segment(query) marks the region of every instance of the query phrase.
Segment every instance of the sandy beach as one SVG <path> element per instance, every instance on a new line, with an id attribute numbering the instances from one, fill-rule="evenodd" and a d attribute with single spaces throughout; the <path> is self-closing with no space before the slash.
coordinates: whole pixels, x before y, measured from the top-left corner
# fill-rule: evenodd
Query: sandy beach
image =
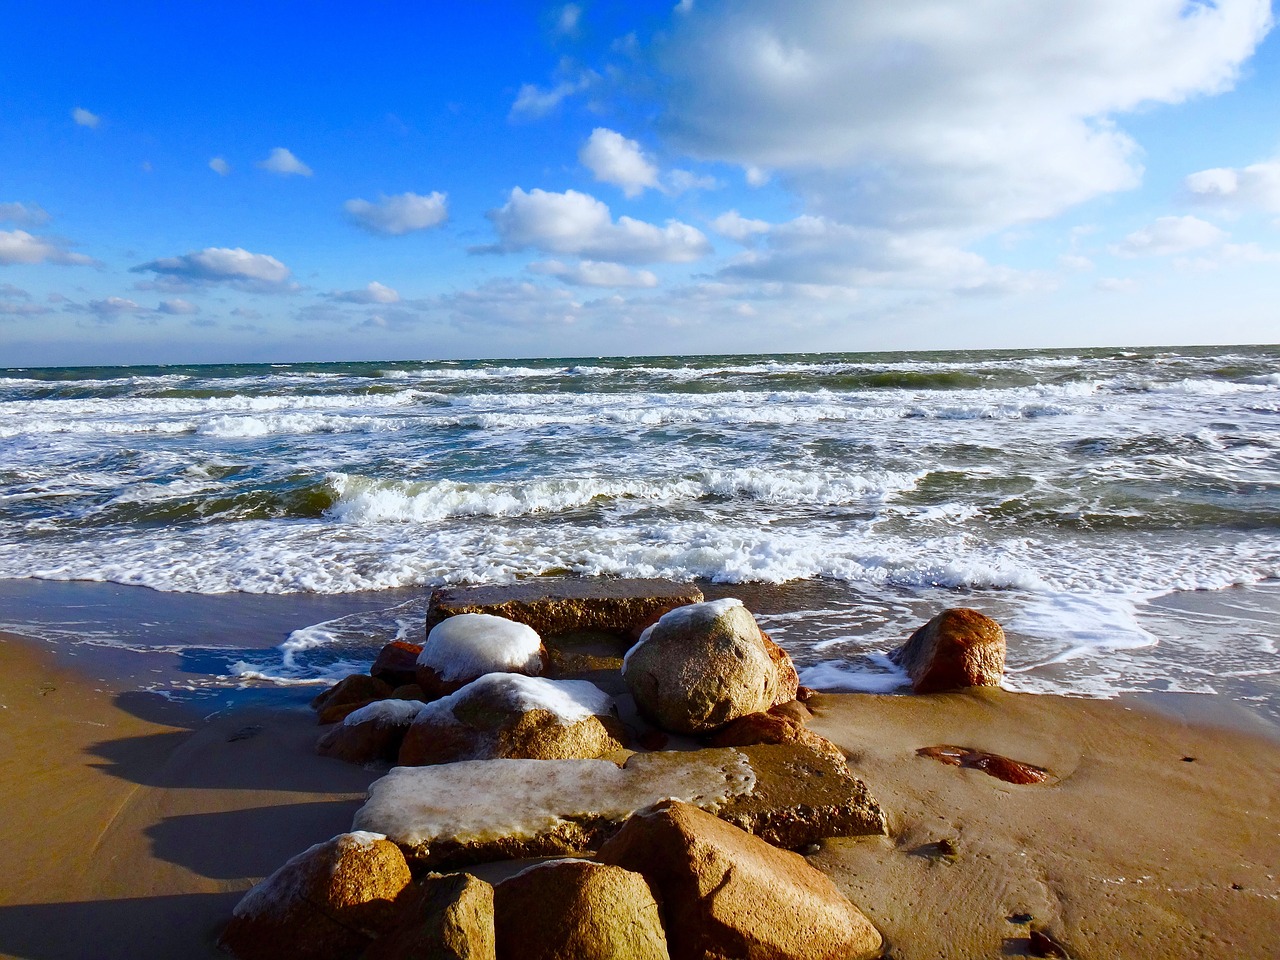
<path id="1" fill-rule="evenodd" d="M 890 815 L 891 835 L 883 839 L 829 840 L 809 859 L 838 883 L 881 929 L 894 958 L 1025 956 L 1030 925 L 1049 930 L 1078 958 L 1263 957 L 1273 955 L 1280 906 L 1280 740 L 1241 729 L 1207 725 L 1202 707 L 1194 720 L 1126 701 L 1099 701 L 992 692 L 930 696 L 822 695 L 815 699 L 813 729 L 839 744 Z M 150 694 L 117 691 L 59 667 L 45 649 L 7 634 L 0 639 L 0 713 L 7 815 L 0 826 L 0 955 L 23 958 L 220 956 L 213 941 L 242 891 L 304 847 L 347 829 L 366 787 L 379 773 L 314 755 L 315 719 L 305 707 L 245 706 L 204 717 Z M 1048 768 L 1053 778 L 1045 785 L 1017 786 L 915 755 L 918 747 L 953 744 L 987 750 Z"/>

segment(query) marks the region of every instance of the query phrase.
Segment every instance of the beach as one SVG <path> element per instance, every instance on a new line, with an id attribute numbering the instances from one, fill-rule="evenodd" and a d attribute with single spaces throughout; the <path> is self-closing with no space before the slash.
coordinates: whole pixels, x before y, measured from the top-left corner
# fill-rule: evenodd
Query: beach
<path id="1" fill-rule="evenodd" d="M 1132 700 L 1092 700 L 992 691 L 922 696 L 831 694 L 814 698 L 812 729 L 837 743 L 888 813 L 891 834 L 884 838 L 830 839 L 809 856 L 877 924 L 896 958 L 1024 956 L 1030 922 L 1060 938 L 1075 957 L 1261 957 L 1269 955 L 1280 918 L 1280 736 L 1208 724 L 1200 707 L 1194 720 Z M 314 755 L 315 717 L 302 701 L 249 703 L 208 715 L 152 694 L 116 690 L 61 665 L 36 643 L 6 634 L 0 644 L 0 712 L 6 755 L 0 901 L 0 955 L 26 958 L 220 956 L 214 940 L 244 890 L 306 847 L 347 829 L 368 785 L 381 773 Z M 915 755 L 918 747 L 957 743 L 1046 767 L 1053 777 L 1047 784 L 1017 786 Z M 500 865 L 480 875 L 500 876 L 511 868 Z"/>

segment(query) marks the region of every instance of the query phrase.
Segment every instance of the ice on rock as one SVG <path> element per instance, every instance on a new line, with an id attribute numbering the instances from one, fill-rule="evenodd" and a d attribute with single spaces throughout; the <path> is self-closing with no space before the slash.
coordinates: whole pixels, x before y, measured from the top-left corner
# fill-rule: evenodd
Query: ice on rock
<path id="1" fill-rule="evenodd" d="M 423 707 L 419 715 L 427 722 L 453 716 L 455 707 L 479 696 L 518 715 L 535 710 L 547 710 L 566 726 L 592 716 L 608 716 L 614 711 L 614 699 L 591 682 L 578 680 L 552 680 L 509 673 L 490 673 L 479 678 L 456 692 Z"/>
<path id="2" fill-rule="evenodd" d="M 373 702 L 350 713 L 342 720 L 345 727 L 367 722 L 377 722 L 387 726 L 406 726 L 412 722 L 427 705 L 417 700 L 387 699 Z"/>
<path id="3" fill-rule="evenodd" d="M 723 598 L 716 600 L 684 605 L 676 608 L 663 615 L 656 623 L 646 628 L 641 634 L 637 641 L 625 654 L 622 669 L 624 675 L 633 653 L 648 640 L 656 626 L 660 625 L 666 628 L 683 628 L 691 620 L 702 620 L 709 623 L 717 619 L 735 607 L 743 607 L 743 602 L 736 598 Z"/>
<path id="4" fill-rule="evenodd" d="M 495 672 L 519 671 L 536 673 L 540 671 L 542 643 L 538 633 L 527 625 L 489 614 L 458 614 L 447 619 L 432 628 L 417 662 L 421 666 L 432 668 L 441 679 L 448 681 Z"/>

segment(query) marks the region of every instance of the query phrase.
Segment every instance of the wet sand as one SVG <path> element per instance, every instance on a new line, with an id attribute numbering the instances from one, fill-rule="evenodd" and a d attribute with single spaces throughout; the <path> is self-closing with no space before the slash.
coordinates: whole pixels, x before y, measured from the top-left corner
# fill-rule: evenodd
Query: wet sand
<path id="1" fill-rule="evenodd" d="M 884 933 L 896 960 L 1022 955 L 1032 923 L 1053 932 L 1077 958 L 1265 957 L 1274 955 L 1280 906 L 1280 742 L 1234 729 L 1216 728 L 1124 701 L 1089 701 L 995 692 L 927 697 L 834 695 L 816 698 L 814 729 L 840 744 L 890 815 L 890 838 L 827 841 L 810 861 L 831 875 Z M 243 890 L 305 847 L 347 829 L 366 787 L 379 774 L 313 755 L 316 723 L 306 707 L 242 706 L 206 717 L 149 694 L 117 692 L 60 668 L 45 647 L 0 635 L 0 738 L 5 762 L 0 778 L 0 955 L 29 958 L 220 957 L 213 940 Z M 1049 768 L 1054 778 L 1044 785 L 1016 786 L 914 755 L 918 747 L 945 743 L 984 749 Z M 954 857 L 943 855 L 942 839 L 954 844 Z"/>

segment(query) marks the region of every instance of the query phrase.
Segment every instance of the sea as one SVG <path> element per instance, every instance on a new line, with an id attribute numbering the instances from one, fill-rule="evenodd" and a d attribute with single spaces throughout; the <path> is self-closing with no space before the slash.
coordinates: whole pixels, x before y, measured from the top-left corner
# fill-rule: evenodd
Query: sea
<path id="1" fill-rule="evenodd" d="M 804 683 L 823 690 L 901 692 L 906 680 L 885 655 L 946 606 L 973 606 L 999 619 L 1009 636 L 1007 689 L 1088 697 L 1183 693 L 1212 694 L 1277 721 L 1280 704 L 1280 346 L 1222 347 L 58 368 L 0 369 L 0 629 L 32 637 L 97 670 L 173 698 L 216 697 L 229 691 L 313 688 L 366 665 L 388 639 L 421 640 L 426 597 L 435 585 L 511 582 L 534 577 L 659 577 L 698 581 L 708 597 L 739 596 L 798 663 Z"/>

